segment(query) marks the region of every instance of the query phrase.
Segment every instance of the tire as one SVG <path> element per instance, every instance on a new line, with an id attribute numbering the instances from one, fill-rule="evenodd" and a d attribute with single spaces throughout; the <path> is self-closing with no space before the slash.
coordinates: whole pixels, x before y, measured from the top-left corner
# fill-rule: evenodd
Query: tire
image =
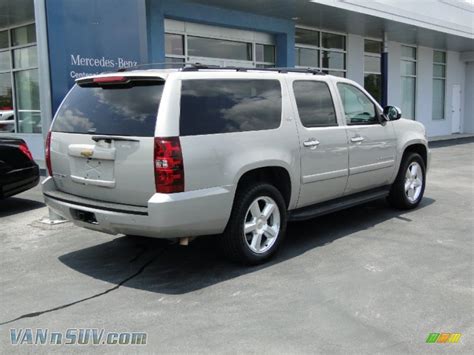
<path id="1" fill-rule="evenodd" d="M 262 263 L 274 255 L 281 243 L 286 233 L 287 217 L 286 203 L 280 192 L 272 185 L 265 183 L 258 183 L 237 191 L 231 215 L 228 223 L 221 239 L 221 245 L 224 252 L 228 258 L 236 262 L 247 265 L 254 265 Z M 244 230 L 246 224 L 248 233 L 246 234 Z M 272 212 L 265 215 L 265 210 Z"/>
<path id="2" fill-rule="evenodd" d="M 394 207 L 400 209 L 407 210 L 415 208 L 418 206 L 423 197 L 426 183 L 426 170 L 424 161 L 420 155 L 416 153 L 409 153 L 402 162 L 398 173 L 396 179 L 391 188 L 388 198 L 389 203 Z"/>

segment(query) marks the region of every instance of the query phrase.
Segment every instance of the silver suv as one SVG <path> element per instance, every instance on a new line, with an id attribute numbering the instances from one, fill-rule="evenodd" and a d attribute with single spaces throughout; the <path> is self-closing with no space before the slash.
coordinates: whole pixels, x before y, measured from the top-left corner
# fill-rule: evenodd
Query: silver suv
<path id="1" fill-rule="evenodd" d="M 46 143 L 46 162 L 50 177 L 43 182 L 44 199 L 51 209 L 82 227 L 112 234 L 123 234 L 178 239 L 183 245 L 196 236 L 218 234 L 223 248 L 232 259 L 251 264 L 262 262 L 274 254 L 283 240 L 288 222 L 307 219 L 376 199 L 387 197 L 391 205 L 404 209 L 415 208 L 423 197 L 429 152 L 423 124 L 402 118 L 397 107 L 389 106 L 384 109 L 356 82 L 310 70 L 278 69 L 207 68 L 200 66 L 188 66 L 178 70 L 139 70 L 106 74 L 79 79 L 63 101 L 54 119 Z"/>

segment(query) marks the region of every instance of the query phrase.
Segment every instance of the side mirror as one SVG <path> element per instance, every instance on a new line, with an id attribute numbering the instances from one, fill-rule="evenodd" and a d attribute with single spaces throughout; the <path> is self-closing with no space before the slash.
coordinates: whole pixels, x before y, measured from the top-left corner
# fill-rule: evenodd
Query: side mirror
<path id="1" fill-rule="evenodd" d="M 402 115 L 401 111 L 398 107 L 394 106 L 385 106 L 383 110 L 383 114 L 387 120 L 391 121 L 400 119 Z"/>

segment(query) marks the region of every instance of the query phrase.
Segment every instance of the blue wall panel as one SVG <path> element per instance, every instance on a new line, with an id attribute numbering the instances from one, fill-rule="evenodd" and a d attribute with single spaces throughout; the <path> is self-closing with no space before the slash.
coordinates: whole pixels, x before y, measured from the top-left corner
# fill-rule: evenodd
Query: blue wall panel
<path id="1" fill-rule="evenodd" d="M 119 67 L 147 61 L 146 34 L 144 0 L 47 0 L 46 4 L 51 82 L 53 112 L 55 112 L 62 99 L 74 82 L 75 78 L 82 75 L 107 71 L 114 71 Z"/>
<path id="2" fill-rule="evenodd" d="M 233 28 L 265 32 L 274 34 L 276 38 L 277 50 L 277 66 L 294 66 L 294 23 L 290 21 L 247 13 L 185 2 L 178 0 L 147 0 L 148 34 L 149 56 L 152 62 L 163 62 L 165 58 L 164 47 L 164 19 L 166 18 L 199 23 Z"/>
<path id="3" fill-rule="evenodd" d="M 258 31 L 275 34 L 277 49 L 277 66 L 294 66 L 294 23 L 290 21 L 247 13 L 185 2 L 176 0 L 46 0 L 46 5 L 53 113 L 55 112 L 63 98 L 74 82 L 75 78 L 84 75 L 116 70 L 119 66 L 126 66 L 135 64 L 165 61 L 164 44 L 164 19 L 167 18 L 233 28 Z"/>

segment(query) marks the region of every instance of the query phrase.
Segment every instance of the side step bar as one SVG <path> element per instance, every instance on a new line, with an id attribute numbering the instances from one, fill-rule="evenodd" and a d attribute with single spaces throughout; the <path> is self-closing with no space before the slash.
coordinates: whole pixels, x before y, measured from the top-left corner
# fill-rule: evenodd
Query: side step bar
<path id="1" fill-rule="evenodd" d="M 384 187 L 375 189 L 343 197 L 330 201 L 324 202 L 294 210 L 289 211 L 289 221 L 301 221 L 313 218 L 334 212 L 378 199 L 384 198 L 389 195 L 390 186 L 386 186 Z"/>

